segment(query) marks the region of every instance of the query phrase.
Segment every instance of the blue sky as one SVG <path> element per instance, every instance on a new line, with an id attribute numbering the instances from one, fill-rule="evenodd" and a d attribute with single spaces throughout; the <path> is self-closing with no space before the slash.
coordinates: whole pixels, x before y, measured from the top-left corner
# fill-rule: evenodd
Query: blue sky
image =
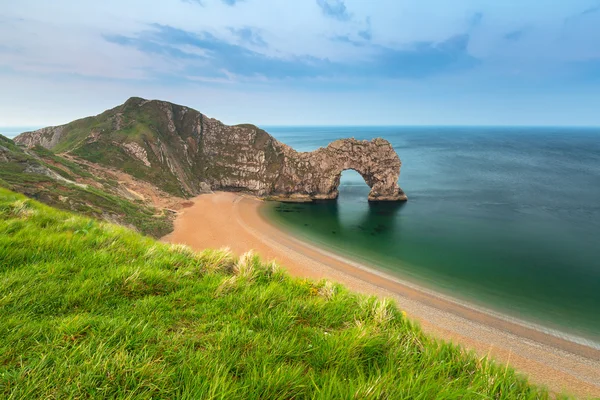
<path id="1" fill-rule="evenodd" d="M 600 1 L 582 0 L 241 0 L 76 0 L 0 0 L 0 122 L 0 126 L 61 124 L 79 117 L 96 114 L 133 96 L 162 99 L 187 105 L 230 124 L 248 122 L 264 125 L 568 125 L 600 126 Z"/>

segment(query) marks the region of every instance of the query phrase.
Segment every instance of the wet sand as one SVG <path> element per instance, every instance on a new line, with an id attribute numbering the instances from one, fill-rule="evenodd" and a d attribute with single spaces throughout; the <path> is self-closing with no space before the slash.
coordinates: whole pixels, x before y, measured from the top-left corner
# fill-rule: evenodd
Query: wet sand
<path id="1" fill-rule="evenodd" d="M 392 298 L 412 318 L 418 321 L 425 331 L 437 337 L 455 342 L 482 355 L 490 355 L 502 364 L 508 363 L 518 371 L 527 375 L 532 382 L 544 385 L 556 392 L 566 392 L 583 397 L 600 397 L 600 351 L 584 345 L 575 343 L 461 304 L 346 259 L 298 240 L 265 220 L 257 211 L 262 202 L 254 197 L 224 192 L 217 192 L 196 197 L 192 206 L 183 210 L 176 218 L 174 232 L 162 239 L 169 242 L 186 244 L 196 249 L 229 247 L 237 255 L 253 249 L 266 260 L 274 259 L 294 276 L 331 280 L 342 283 L 351 289 L 359 292 Z"/>

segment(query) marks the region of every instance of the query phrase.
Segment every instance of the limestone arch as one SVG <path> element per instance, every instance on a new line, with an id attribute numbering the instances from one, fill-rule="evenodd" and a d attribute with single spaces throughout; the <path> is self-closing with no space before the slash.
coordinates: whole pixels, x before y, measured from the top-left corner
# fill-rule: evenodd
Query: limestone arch
<path id="1" fill-rule="evenodd" d="M 337 167 L 332 169 L 334 176 L 331 187 L 325 190 L 335 198 L 339 197 L 339 186 L 342 172 L 348 170 L 352 170 L 357 172 L 371 190 L 368 196 L 368 201 L 383 201 L 406 200 L 406 196 L 397 184 L 400 174 L 401 162 L 397 154 L 389 142 L 383 139 L 375 139 L 371 141 L 352 139 L 337 140 L 326 147 L 329 157 Z"/>
<path id="2" fill-rule="evenodd" d="M 337 140 L 324 147 L 311 152 L 296 152 L 287 147 L 280 175 L 272 191 L 281 198 L 297 199 L 299 201 L 309 200 L 336 199 L 339 194 L 338 188 L 340 183 L 341 173 L 346 170 L 353 170 L 360 174 L 365 182 L 371 189 L 368 197 L 368 201 L 404 201 L 408 199 L 398 185 L 401 162 L 392 145 L 386 140 L 379 138 L 369 141 L 352 139 Z"/>

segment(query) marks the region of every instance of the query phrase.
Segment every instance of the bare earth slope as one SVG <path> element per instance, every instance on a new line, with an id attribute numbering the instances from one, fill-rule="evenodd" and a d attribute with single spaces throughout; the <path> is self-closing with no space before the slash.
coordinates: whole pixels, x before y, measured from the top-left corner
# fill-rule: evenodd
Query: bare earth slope
<path id="1" fill-rule="evenodd" d="M 155 237 L 160 237 L 171 231 L 174 214 L 171 210 L 182 208 L 184 199 L 167 194 L 150 184 L 139 180 L 121 171 L 106 167 L 102 167 L 71 156 L 59 156 L 38 145 L 29 149 L 20 148 L 11 140 L 0 135 L 0 186 L 19 192 L 52 206 L 121 224 Z"/>

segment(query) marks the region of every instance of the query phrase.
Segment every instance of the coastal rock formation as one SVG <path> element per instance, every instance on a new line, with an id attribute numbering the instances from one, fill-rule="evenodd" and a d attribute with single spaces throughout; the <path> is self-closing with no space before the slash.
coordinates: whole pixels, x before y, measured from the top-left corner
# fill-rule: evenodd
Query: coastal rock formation
<path id="1" fill-rule="evenodd" d="M 279 177 L 274 187 L 273 193 L 287 199 L 337 199 L 341 173 L 345 170 L 352 169 L 360 174 L 371 189 L 368 199 L 372 201 L 395 201 L 406 200 L 406 196 L 397 183 L 400 173 L 401 161 L 390 143 L 384 139 L 378 138 L 371 141 L 352 139 L 340 139 L 325 147 L 312 152 L 299 153 L 286 146 L 284 150 L 284 161 Z"/>
<path id="2" fill-rule="evenodd" d="M 348 169 L 356 170 L 371 188 L 369 201 L 404 201 L 407 197 L 397 184 L 402 163 L 389 142 L 379 138 L 369 141 L 343 138 L 312 152 L 298 152 L 275 139 L 265 131 L 253 125 L 228 126 L 189 108 L 162 101 L 131 98 L 124 104 L 94 117 L 90 117 L 57 127 L 51 127 L 22 134 L 15 139 L 17 143 L 29 147 L 40 145 L 54 151 L 127 172 L 139 179 L 143 179 L 174 195 L 191 196 L 210 190 L 244 191 L 260 196 L 283 200 L 302 201 L 337 198 L 341 172 Z"/>

